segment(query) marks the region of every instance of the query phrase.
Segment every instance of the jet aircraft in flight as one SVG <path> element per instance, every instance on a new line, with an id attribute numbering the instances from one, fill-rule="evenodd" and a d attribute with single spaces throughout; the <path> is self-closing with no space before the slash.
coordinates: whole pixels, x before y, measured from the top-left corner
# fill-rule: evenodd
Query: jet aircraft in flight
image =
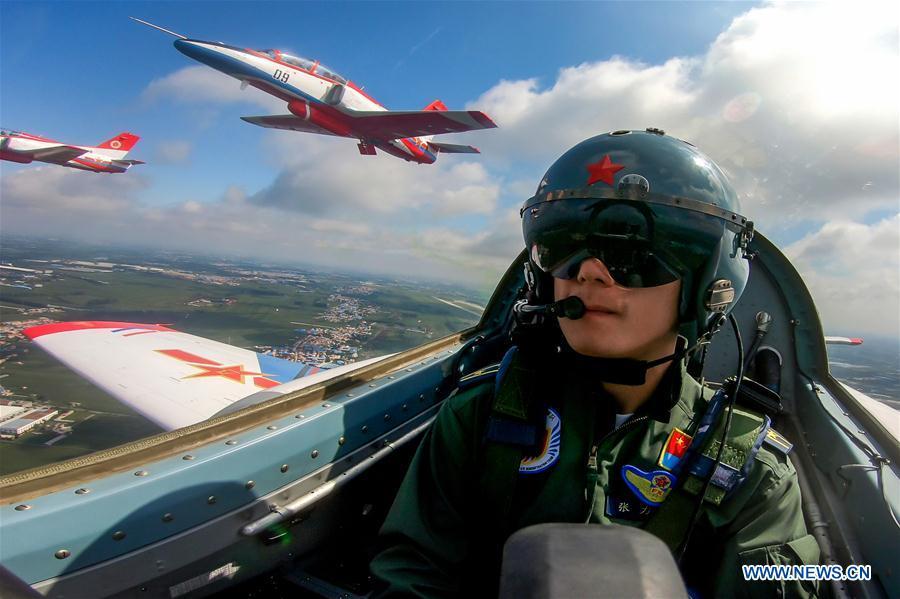
<path id="1" fill-rule="evenodd" d="M 438 99 L 420 111 L 390 111 L 364 92 L 360 87 L 316 61 L 288 54 L 275 49 L 257 50 L 233 46 L 224 43 L 191 39 L 143 20 L 131 17 L 136 21 L 177 37 L 174 46 L 183 54 L 239 80 L 243 88 L 250 85 L 285 101 L 290 114 L 241 117 L 246 121 L 259 126 L 357 139 L 360 155 L 375 155 L 377 149 L 408 161 L 424 164 L 434 163 L 439 153 L 480 153 L 476 147 L 432 141 L 432 135 L 493 128 L 497 125 L 481 111 L 451 111 Z"/>
<path id="2" fill-rule="evenodd" d="M 144 164 L 144 161 L 124 159 L 138 141 L 140 137 L 128 132 L 123 132 L 97 146 L 79 146 L 62 143 L 55 140 L 24 132 L 10 130 L 5 128 L 0 131 L 0 159 L 25 164 L 37 161 L 100 173 L 123 173 L 136 164 Z"/>

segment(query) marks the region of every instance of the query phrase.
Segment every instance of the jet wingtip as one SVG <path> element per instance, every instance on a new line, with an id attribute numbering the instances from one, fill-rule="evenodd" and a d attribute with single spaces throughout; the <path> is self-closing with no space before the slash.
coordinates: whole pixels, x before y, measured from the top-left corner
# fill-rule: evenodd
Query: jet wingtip
<path id="1" fill-rule="evenodd" d="M 470 113 L 476 121 L 477 121 L 485 128 L 497 128 L 498 126 L 488 115 L 480 111 L 471 111 Z"/>

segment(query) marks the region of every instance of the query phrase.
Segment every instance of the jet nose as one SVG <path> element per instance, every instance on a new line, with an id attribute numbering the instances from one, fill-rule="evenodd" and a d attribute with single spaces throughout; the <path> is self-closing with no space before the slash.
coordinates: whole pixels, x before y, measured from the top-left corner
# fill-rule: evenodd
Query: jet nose
<path id="1" fill-rule="evenodd" d="M 203 57 L 207 50 L 199 43 L 191 40 L 178 39 L 173 42 L 176 49 L 190 58 L 204 62 Z"/>
<path id="2" fill-rule="evenodd" d="M 229 75 L 236 76 L 244 70 L 247 56 L 243 50 L 219 43 L 187 39 L 179 39 L 174 42 L 175 48 L 188 57 Z"/>

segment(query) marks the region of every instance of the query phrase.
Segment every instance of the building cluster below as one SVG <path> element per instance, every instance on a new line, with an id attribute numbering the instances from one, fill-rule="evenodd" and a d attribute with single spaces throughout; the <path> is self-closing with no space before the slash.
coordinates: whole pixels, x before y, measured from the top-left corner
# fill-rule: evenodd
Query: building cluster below
<path id="1" fill-rule="evenodd" d="M 60 412 L 56 408 L 44 407 L 37 408 L 12 404 L 10 400 L 0 398 L 0 436 L 15 438 L 27 432 L 36 426 L 52 419 Z"/>

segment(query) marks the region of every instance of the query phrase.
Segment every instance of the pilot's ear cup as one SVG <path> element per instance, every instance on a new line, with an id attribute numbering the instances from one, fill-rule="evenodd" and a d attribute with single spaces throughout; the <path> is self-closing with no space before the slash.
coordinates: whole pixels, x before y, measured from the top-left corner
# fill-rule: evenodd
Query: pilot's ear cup
<path id="1" fill-rule="evenodd" d="M 637 528 L 615 525 L 554 523 L 536 525 L 518 531 L 509 538 L 504 547 L 499 599 L 626 598 L 655 598 L 688 599 L 688 595 L 674 560 L 667 546 L 654 535 Z"/>

